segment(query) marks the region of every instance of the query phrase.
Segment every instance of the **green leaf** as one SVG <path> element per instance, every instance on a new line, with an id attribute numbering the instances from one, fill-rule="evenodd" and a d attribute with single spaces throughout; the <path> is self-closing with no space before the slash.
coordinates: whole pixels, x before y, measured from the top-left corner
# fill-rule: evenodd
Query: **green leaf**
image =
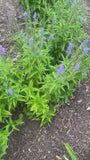
<path id="1" fill-rule="evenodd" d="M 69 160 L 64 154 L 63 158 L 64 156 L 65 160 Z"/>
<path id="2" fill-rule="evenodd" d="M 2 116 L 4 117 L 8 117 L 12 115 L 9 111 L 5 110 L 3 110 Z"/>
<path id="3" fill-rule="evenodd" d="M 62 143 L 64 144 L 67 151 L 72 160 L 78 160 L 78 159 L 71 147 L 67 144 L 66 143 Z"/>

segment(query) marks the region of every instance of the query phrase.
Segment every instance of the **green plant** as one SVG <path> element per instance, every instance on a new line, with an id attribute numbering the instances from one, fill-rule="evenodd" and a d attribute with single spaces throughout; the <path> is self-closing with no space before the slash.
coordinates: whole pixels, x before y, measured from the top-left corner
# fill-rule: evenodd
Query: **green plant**
<path id="1" fill-rule="evenodd" d="M 72 160 L 78 160 L 78 159 L 74 152 L 70 146 L 68 144 L 64 143 L 64 145 L 68 153 Z M 69 160 L 65 155 L 64 156 L 65 160 Z"/>
<path id="2" fill-rule="evenodd" d="M 5 150 L 2 151 L 1 156 L 5 153 L 8 137 L 12 131 L 17 128 L 15 126 L 23 123 L 20 117 L 17 121 L 13 120 L 12 115 L 15 110 L 21 106 L 23 108 L 23 112 L 30 118 L 33 120 L 41 120 L 41 126 L 47 123 L 49 125 L 52 117 L 59 106 L 65 102 L 69 101 L 69 97 L 72 96 L 76 86 L 85 78 L 89 75 L 89 70 L 90 58 L 88 44 L 89 38 L 86 38 L 86 34 L 84 32 L 81 28 L 84 24 L 84 18 L 82 24 L 79 20 L 79 14 L 82 10 L 78 1 L 76 5 L 72 7 L 72 0 L 69 4 L 63 0 L 61 1 L 57 1 L 50 9 L 50 6 L 46 6 L 46 10 L 43 19 L 38 18 L 36 11 L 31 18 L 29 8 L 28 6 L 28 13 L 25 11 L 23 15 L 25 20 L 25 31 L 18 29 L 17 32 L 12 34 L 13 38 L 16 42 L 11 51 L 17 46 L 18 46 L 17 52 L 19 53 L 17 59 L 8 57 L 7 59 L 4 55 L 3 47 L 0 46 L 0 103 L 0 122 L 7 126 L 1 129 L 1 134 L 6 132 L 5 146 Z M 57 7 L 60 6 L 61 10 Z M 50 11 L 50 17 L 48 11 Z M 12 128 L 10 132 L 10 127 Z"/>
<path id="3" fill-rule="evenodd" d="M 21 3 L 24 7 L 26 11 L 27 9 L 27 4 L 28 4 L 31 11 L 31 16 L 35 11 L 39 14 L 40 18 L 43 17 L 44 10 L 45 4 L 52 6 L 53 4 L 56 0 L 52 1 L 54 0 L 41 0 L 35 1 L 37 0 L 21 0 Z"/>
<path id="4" fill-rule="evenodd" d="M 11 113 L 11 110 L 15 110 L 19 105 L 24 105 L 24 112 L 31 118 L 35 120 L 41 120 L 41 125 L 51 122 L 51 117 L 56 110 L 57 106 L 61 103 L 67 102 L 69 100 L 69 96 L 73 96 L 73 92 L 75 91 L 75 88 L 85 76 L 83 75 L 86 70 L 88 75 L 88 70 L 90 57 L 88 48 L 85 49 L 82 45 L 78 45 L 76 41 L 76 34 L 78 37 L 78 30 L 75 34 L 70 23 L 71 30 L 69 32 L 69 36 L 65 37 L 63 45 L 59 48 L 57 54 L 54 53 L 58 50 L 54 47 L 60 40 L 61 43 L 61 37 L 57 35 L 59 35 L 59 30 L 63 33 L 68 34 L 65 31 L 63 19 L 65 19 L 69 16 L 69 22 L 70 20 L 70 9 L 74 9 L 75 13 L 79 6 L 77 2 L 76 9 L 72 8 L 71 2 L 68 7 L 68 13 L 66 12 L 68 3 L 66 1 L 62 1 L 64 3 L 62 4 L 58 0 L 53 9 L 51 7 L 51 13 L 52 17 L 48 17 L 48 23 L 45 23 L 46 27 L 44 29 L 41 25 L 43 23 L 38 20 L 36 11 L 33 16 L 33 21 L 29 21 L 26 13 L 24 13 L 26 27 L 25 32 L 18 30 L 19 31 L 12 36 L 16 41 L 16 45 L 18 44 L 19 47 L 18 50 L 20 53 L 18 58 L 16 62 L 14 63 L 12 58 L 6 59 L 2 57 L 0 59 L 0 73 L 1 71 L 0 80 L 1 86 L 0 90 L 1 94 L 0 100 L 4 112 L 7 112 L 7 117 L 9 117 Z M 63 11 L 63 18 L 60 19 L 59 14 L 59 10 L 58 6 L 61 6 L 61 12 L 65 7 L 65 14 Z M 76 28 L 76 23 L 77 19 L 73 20 L 74 25 L 73 28 Z M 1 122 L 5 116 L 1 111 Z M 78 39 L 78 43 L 81 43 L 81 33 Z M 80 29 L 81 22 L 78 21 L 78 25 Z M 55 17 L 53 16 L 55 8 L 57 9 L 55 13 Z M 67 44 L 69 40 L 71 41 L 67 47 Z M 73 55 L 73 59 L 69 58 Z M 53 32 L 50 30 L 53 29 Z M 64 53 L 61 51 L 64 50 Z M 56 104 L 53 106 L 52 104 Z M 70 39 L 73 38 L 73 40 Z M 53 23 L 52 21 L 53 18 Z M 82 29 L 81 32 L 82 34 Z"/>
<path id="5" fill-rule="evenodd" d="M 37 12 L 38 20 L 39 26 L 40 26 L 46 31 L 47 31 L 45 36 L 49 34 L 51 32 L 52 35 L 54 35 L 54 38 L 51 44 L 49 49 L 49 53 L 54 57 L 53 62 L 53 64 L 60 63 L 58 62 L 62 59 L 62 55 L 65 55 L 66 57 L 66 50 L 68 45 L 70 41 L 70 40 L 74 39 L 75 44 L 74 48 L 76 49 L 78 46 L 79 43 L 80 45 L 81 37 L 82 37 L 86 36 L 82 28 L 83 25 L 85 25 L 85 16 L 84 18 L 85 9 L 80 7 L 80 4 L 82 7 L 82 2 L 78 1 L 77 2 L 74 8 L 73 6 L 73 2 L 72 0 L 67 3 L 66 0 L 62 0 L 60 1 L 53 1 L 53 5 L 47 5 L 40 8 L 44 8 L 43 9 L 43 13 L 41 14 L 41 9 L 38 12 L 35 10 L 32 12 L 32 5 L 35 6 L 36 6 L 36 3 L 39 3 L 40 5 L 43 3 L 45 3 L 45 1 L 40 2 L 40 3 L 36 1 L 35 2 L 33 1 L 31 6 L 31 2 L 30 4 L 30 13 L 34 13 L 34 11 Z M 42 19 L 41 16 L 39 19 L 39 15 L 41 15 L 42 15 Z M 82 17 L 82 23 L 81 21 L 80 17 L 81 19 Z M 49 4 L 49 1 L 48 2 Z M 33 15 L 32 16 L 33 18 Z"/>
<path id="6" fill-rule="evenodd" d="M 8 146 L 8 138 L 13 131 L 15 130 L 19 131 L 19 129 L 15 126 L 23 124 L 22 117 L 22 113 L 21 115 L 20 113 L 19 118 L 18 120 L 12 120 L 10 116 L 9 119 L 5 119 L 6 117 L 4 119 L 3 124 L 2 122 L 2 127 L 0 128 L 0 160 L 1 160 L 2 157 L 4 157 L 2 156 L 6 154 L 6 150 Z M 8 117 L 7 111 L 5 111 L 7 116 Z"/>
<path id="7" fill-rule="evenodd" d="M 16 41 L 16 45 L 18 44 L 19 48 L 18 51 L 20 52 L 19 57 L 15 63 L 12 62 L 13 67 L 10 67 L 12 71 L 12 78 L 10 74 L 7 76 L 11 78 L 10 83 L 12 87 L 16 94 L 13 97 L 17 95 L 15 102 L 20 102 L 24 107 L 24 111 L 28 116 L 34 120 L 41 120 L 41 125 L 51 122 L 51 118 L 56 110 L 57 106 L 61 103 L 61 104 L 68 101 L 70 96 L 74 97 L 73 96 L 73 92 L 75 91 L 75 88 L 85 76 L 83 75 L 85 71 L 88 71 L 90 57 L 88 48 L 86 48 L 87 51 L 83 50 L 86 49 L 82 45 L 81 38 L 83 31 L 80 27 L 82 25 L 78 18 L 75 17 L 74 13 L 78 15 L 78 7 L 80 11 L 80 5 L 78 2 L 75 7 L 76 8 L 72 7 L 72 3 L 69 4 L 65 1 L 57 1 L 52 8 L 48 7 L 47 10 L 47 23 L 44 16 L 44 21 L 38 20 L 38 16 L 36 12 L 33 15 L 33 20 L 29 19 L 28 15 L 25 11 L 24 15 L 26 28 L 25 27 L 25 32 L 18 30 L 19 31 L 12 36 Z M 58 45 L 57 45 L 59 41 L 61 45 L 57 50 Z M 51 11 L 51 16 L 48 15 L 48 11 Z M 67 18 L 67 25 L 64 24 Z M 67 33 L 67 28 L 71 29 Z M 72 25 L 68 23 L 73 21 Z M 73 55 L 73 59 L 69 58 Z M 60 6 L 61 10 L 57 7 Z M 69 45 L 67 44 L 69 40 Z M 63 15 L 63 18 L 60 16 Z M 77 20 L 78 22 L 76 26 Z M 54 102 L 54 106 L 52 105 Z M 88 39 L 85 40 L 88 41 Z M 68 8 L 68 13 L 67 11 Z M 71 11 L 72 8 L 72 13 Z M 63 38 L 63 43 L 62 41 Z"/>

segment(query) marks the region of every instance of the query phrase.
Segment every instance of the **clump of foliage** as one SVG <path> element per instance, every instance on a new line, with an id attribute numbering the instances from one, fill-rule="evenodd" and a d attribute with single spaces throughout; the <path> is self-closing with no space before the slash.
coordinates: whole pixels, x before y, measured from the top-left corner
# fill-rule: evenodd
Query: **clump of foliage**
<path id="1" fill-rule="evenodd" d="M 54 2 L 58 1 L 56 0 L 37 0 L 39 1 L 33 0 L 21 0 L 21 4 L 22 4 L 25 10 L 27 10 L 27 4 L 30 9 L 32 15 L 35 11 L 40 15 L 38 16 L 43 17 L 44 9 L 46 8 L 44 8 L 46 4 L 47 4 L 47 5 L 52 7 L 53 4 L 54 6 Z"/>
<path id="2" fill-rule="evenodd" d="M 41 126 L 47 123 L 49 125 L 52 117 L 56 111 L 59 105 L 69 101 L 69 97 L 72 96 L 76 86 L 80 83 L 80 81 L 87 77 L 89 71 L 90 63 L 90 52 L 88 47 L 89 39 L 84 32 L 82 28 L 85 22 L 84 13 L 85 9 L 79 6 L 81 5 L 79 1 L 78 2 L 70 0 L 70 1 L 63 0 L 55 2 L 52 7 L 45 5 L 45 11 L 42 19 L 38 18 L 36 10 L 31 18 L 29 8 L 28 9 L 28 13 L 25 11 L 23 15 L 25 23 L 25 30 L 21 30 L 18 25 L 17 33 L 13 33 L 13 37 L 16 42 L 13 48 L 18 45 L 17 53 L 18 51 L 18 58 L 5 58 L 3 48 L 4 47 L 0 46 L 0 102 L 1 105 L 0 110 L 0 123 L 5 124 L 4 128 L 1 127 L 0 136 L 4 135 L 7 137 L 3 143 L 3 137 L 0 141 L 0 152 L 1 158 L 5 152 L 7 144 L 8 137 L 14 129 L 18 129 L 15 126 L 22 123 L 22 114 L 19 118 L 19 120 L 12 120 L 12 114 L 20 105 L 23 109 L 23 112 L 30 118 L 33 120 L 41 120 Z M 12 14 L 8 13 L 9 18 Z M 3 145 L 3 150 L 1 149 Z"/>

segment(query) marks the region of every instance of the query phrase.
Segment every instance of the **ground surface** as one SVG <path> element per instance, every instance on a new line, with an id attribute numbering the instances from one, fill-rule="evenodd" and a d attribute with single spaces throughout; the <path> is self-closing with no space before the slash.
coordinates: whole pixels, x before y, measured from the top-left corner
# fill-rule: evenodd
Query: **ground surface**
<path id="1" fill-rule="evenodd" d="M 90 146 L 90 107 L 90 79 L 88 79 L 83 81 L 74 94 L 74 99 L 72 100 L 71 98 L 70 103 L 69 103 L 59 108 L 54 118 L 52 118 L 52 123 L 49 128 L 47 125 L 46 125 L 41 128 L 39 122 L 28 120 L 24 115 L 24 118 L 25 124 L 20 127 L 20 132 L 14 131 L 12 135 L 10 136 L 7 150 L 7 154 L 8 155 L 4 156 L 3 160 L 56 160 L 62 160 L 63 155 L 67 153 L 63 145 L 63 142 L 68 143 L 74 150 L 78 156 L 80 160 L 86 160 L 88 151 Z M 19 7 L 18 0 L 0 0 L 0 33 L 1 37 L 0 40 L 0 44 L 3 45 L 5 54 L 9 54 L 9 50 L 13 44 L 11 38 L 6 36 L 7 33 L 10 33 L 10 30 L 6 13 L 8 10 L 13 12 L 18 18 L 18 20 L 17 18 L 18 24 L 22 18 L 22 9 Z M 89 0 L 85 2 L 88 8 L 87 21 L 88 26 L 86 29 L 88 35 L 90 35 L 90 4 Z M 90 160 L 90 157 L 87 159 Z"/>

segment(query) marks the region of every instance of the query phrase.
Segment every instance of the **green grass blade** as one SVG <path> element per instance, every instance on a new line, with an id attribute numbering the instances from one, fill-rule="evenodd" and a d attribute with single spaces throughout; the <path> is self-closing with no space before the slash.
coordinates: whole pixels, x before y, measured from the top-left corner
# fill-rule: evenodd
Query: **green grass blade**
<path id="1" fill-rule="evenodd" d="M 72 160 L 78 160 L 78 159 L 71 147 L 67 144 L 66 143 L 62 143 L 64 144 L 67 151 Z"/>

